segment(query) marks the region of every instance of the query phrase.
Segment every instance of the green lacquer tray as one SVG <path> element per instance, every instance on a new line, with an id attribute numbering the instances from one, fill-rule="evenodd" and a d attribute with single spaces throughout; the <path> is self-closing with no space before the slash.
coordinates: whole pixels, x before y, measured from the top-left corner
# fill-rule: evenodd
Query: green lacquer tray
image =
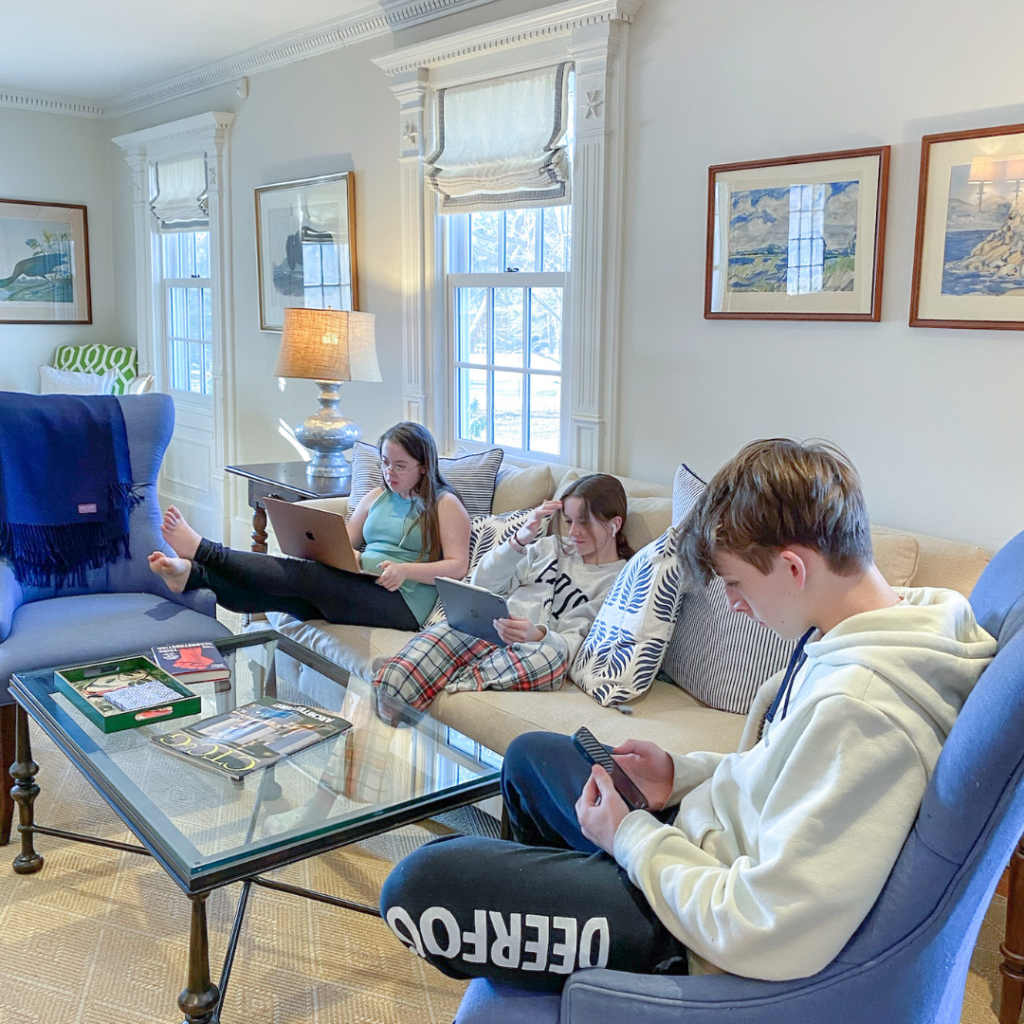
<path id="1" fill-rule="evenodd" d="M 201 699 L 173 677 L 156 666 L 149 659 L 140 656 L 58 670 L 54 672 L 54 680 L 59 691 L 101 731 L 109 733 L 196 714 L 201 711 Z M 103 693 L 110 690 L 149 681 L 161 682 L 181 696 L 151 707 L 125 711 L 104 699 Z"/>

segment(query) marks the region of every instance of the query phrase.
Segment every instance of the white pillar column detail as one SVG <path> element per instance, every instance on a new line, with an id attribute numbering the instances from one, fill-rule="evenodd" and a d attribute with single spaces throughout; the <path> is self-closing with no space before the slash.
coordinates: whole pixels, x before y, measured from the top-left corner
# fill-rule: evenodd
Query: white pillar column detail
<path id="1" fill-rule="evenodd" d="M 432 377 L 427 344 L 427 290 L 432 284 L 432 262 L 425 257 L 428 234 L 432 239 L 432 230 L 428 230 L 424 175 L 425 124 L 428 99 L 428 69 L 417 68 L 395 76 L 392 90 L 399 104 L 401 252 L 403 362 L 403 417 L 435 429 L 436 417 L 431 391 Z"/>
<path id="2" fill-rule="evenodd" d="M 592 470 L 615 466 L 615 418 L 618 398 L 621 187 L 622 175 L 622 126 L 625 38 L 629 26 L 623 21 L 607 20 L 575 30 L 568 50 L 575 63 L 576 140 L 573 173 L 573 234 L 571 320 L 574 341 L 570 399 L 570 463 Z"/>

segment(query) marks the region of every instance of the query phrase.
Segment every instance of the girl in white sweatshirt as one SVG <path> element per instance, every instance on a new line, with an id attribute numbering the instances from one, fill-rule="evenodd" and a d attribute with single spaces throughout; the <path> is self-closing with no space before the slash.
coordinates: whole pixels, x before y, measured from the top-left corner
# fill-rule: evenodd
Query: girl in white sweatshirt
<path id="1" fill-rule="evenodd" d="M 518 690 L 553 689 L 560 686 L 613 581 L 633 553 L 623 533 L 627 498 L 620 482 L 609 474 L 591 474 L 573 483 L 559 501 L 544 501 L 510 540 L 486 554 L 472 574 L 472 582 L 507 598 L 510 617 L 493 621 L 505 647 L 460 632 L 446 623 L 421 631 L 402 651 L 381 666 L 373 681 L 381 714 L 386 718 L 406 704 L 422 710 L 442 691 L 495 689 Z M 554 515 L 551 535 L 538 539 L 544 518 Z M 568 542 L 561 536 L 560 519 L 566 520 Z"/>

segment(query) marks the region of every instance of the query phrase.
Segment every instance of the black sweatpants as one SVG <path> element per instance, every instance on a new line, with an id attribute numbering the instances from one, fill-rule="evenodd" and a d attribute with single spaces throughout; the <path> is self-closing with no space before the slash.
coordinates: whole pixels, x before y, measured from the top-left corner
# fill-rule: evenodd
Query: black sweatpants
<path id="1" fill-rule="evenodd" d="M 236 612 L 283 611 L 301 620 L 324 619 L 332 623 L 372 626 L 418 632 L 420 624 L 399 591 L 389 592 L 370 575 L 352 573 L 309 560 L 276 557 L 264 554 L 237 551 L 203 538 L 198 547 L 186 589 L 209 588 L 215 593 L 220 604 Z"/>
<path id="2" fill-rule="evenodd" d="M 381 913 L 400 941 L 446 974 L 461 979 L 483 976 L 512 985 L 558 991 L 573 970 L 594 967 L 653 973 L 686 973 L 686 948 L 661 924 L 646 899 L 615 861 L 582 835 L 573 808 L 591 769 L 566 736 L 540 732 L 519 736 L 506 750 L 501 783 L 514 841 L 461 836 L 431 842 L 402 860 L 387 878 L 381 894 Z M 657 815 L 670 820 L 675 809 Z"/>

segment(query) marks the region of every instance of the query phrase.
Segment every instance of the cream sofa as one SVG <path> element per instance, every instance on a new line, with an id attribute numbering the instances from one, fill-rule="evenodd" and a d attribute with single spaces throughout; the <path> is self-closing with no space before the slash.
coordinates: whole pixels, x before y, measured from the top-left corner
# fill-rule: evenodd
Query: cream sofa
<path id="1" fill-rule="evenodd" d="M 671 682 L 658 679 L 644 695 L 626 705 L 603 707 L 569 681 L 558 692 L 511 692 L 495 691 L 444 693 L 430 706 L 433 717 L 501 753 L 517 734 L 535 730 L 570 732 L 584 724 L 604 743 L 616 744 L 630 737 L 646 738 L 676 752 L 698 750 L 735 751 L 743 730 L 745 716 L 711 709 Z M 950 587 L 967 595 L 991 556 L 980 547 L 878 526 L 872 530 L 877 564 L 893 585 Z M 274 612 L 269 617 L 274 628 L 358 676 L 370 679 L 378 665 L 400 649 L 411 634 L 395 630 L 333 625 L 320 620 L 302 622 Z M 584 472 L 566 466 L 530 465 L 507 459 L 499 475 L 492 511 L 496 513 L 535 506 Z M 629 499 L 626 535 L 637 550 L 666 530 L 672 521 L 672 487 L 620 477 Z M 339 512 L 345 508 L 347 499 L 328 499 L 315 503 Z"/>

